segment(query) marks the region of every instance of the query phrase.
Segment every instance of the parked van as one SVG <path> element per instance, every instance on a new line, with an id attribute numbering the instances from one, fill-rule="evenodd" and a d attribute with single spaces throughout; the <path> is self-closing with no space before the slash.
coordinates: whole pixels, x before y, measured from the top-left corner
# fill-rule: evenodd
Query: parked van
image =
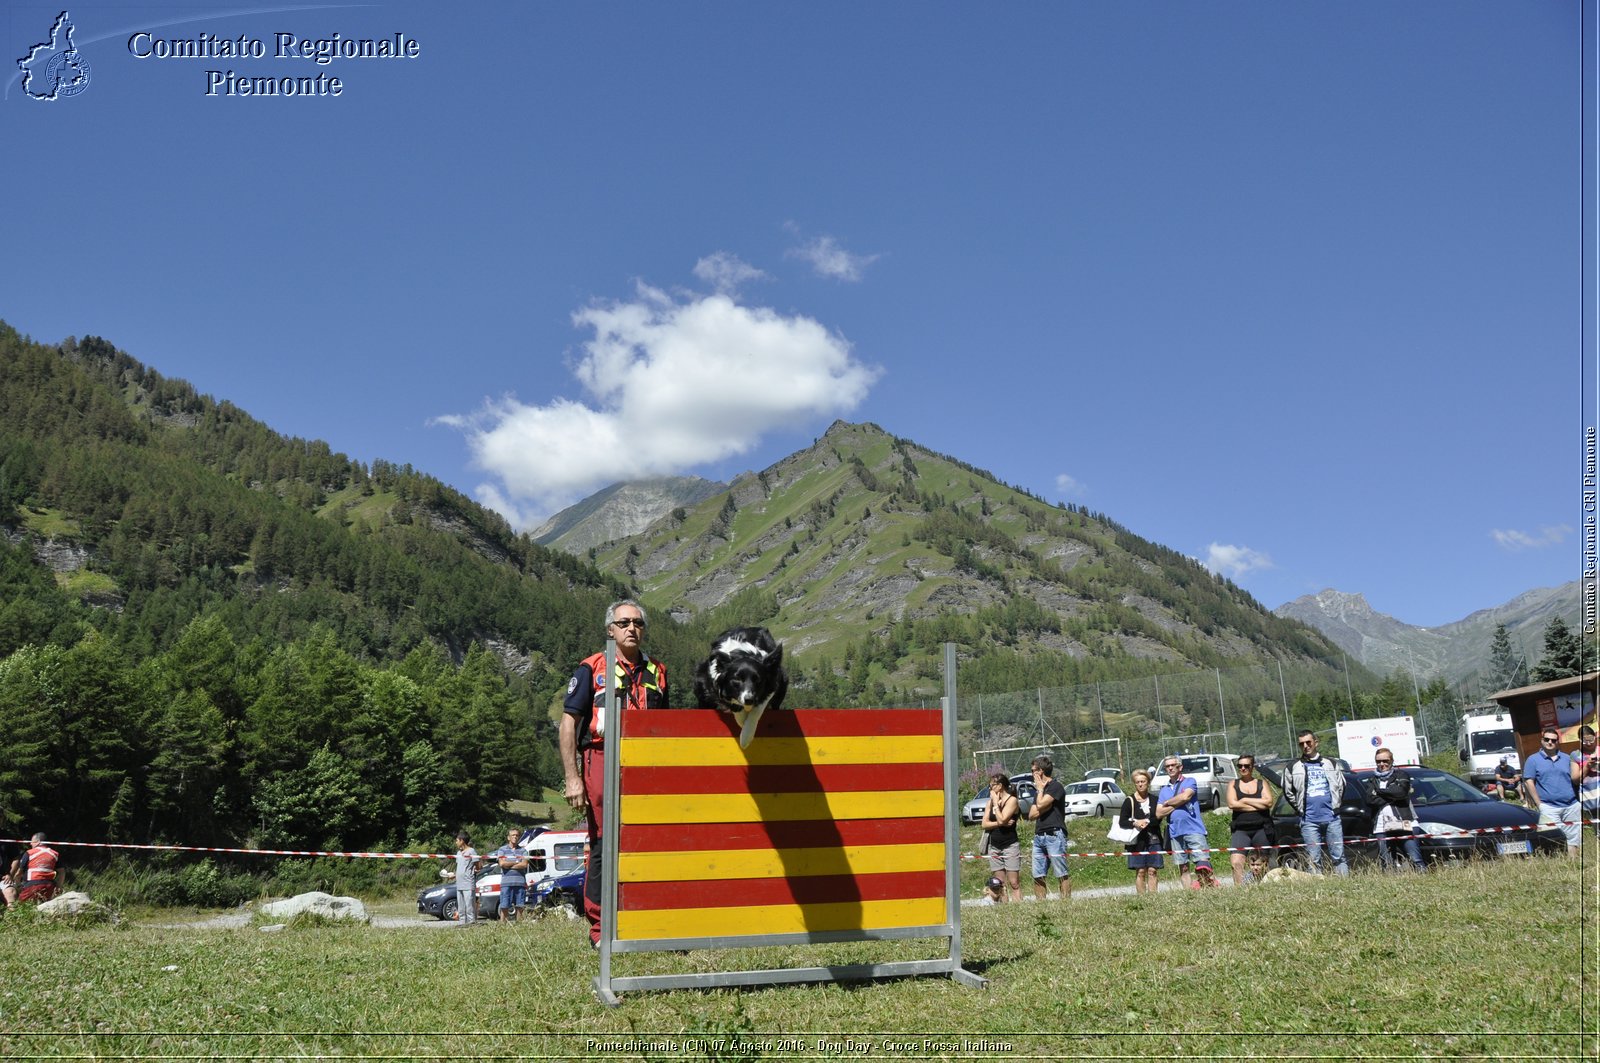
<path id="1" fill-rule="evenodd" d="M 1461 716 L 1458 732 L 1458 755 L 1471 782 L 1480 785 L 1493 780 L 1501 757 L 1506 756 L 1511 764 L 1520 771 L 1523 763 L 1517 745 L 1517 741 L 1510 715 L 1507 711 L 1480 707 Z"/>
<path id="2" fill-rule="evenodd" d="M 1235 754 L 1189 753 L 1174 753 L 1167 756 L 1177 756 L 1181 763 L 1183 775 L 1195 781 L 1197 796 L 1203 809 L 1212 810 L 1223 804 L 1228 783 L 1238 778 Z M 1156 792 L 1167 782 L 1167 776 L 1160 766 L 1165 759 L 1150 768 L 1152 792 Z"/>
<path id="3" fill-rule="evenodd" d="M 581 912 L 583 883 L 589 842 L 587 830 L 553 831 L 539 825 L 526 831 L 521 844 L 529 853 L 529 869 L 526 874 L 529 911 L 540 905 L 565 905 Z M 449 882 L 423 889 L 418 896 L 418 912 L 445 920 L 457 918 L 457 899 L 455 883 Z M 480 918 L 493 919 L 498 915 L 501 882 L 500 868 L 491 864 L 481 871 L 475 882 L 475 897 Z"/>

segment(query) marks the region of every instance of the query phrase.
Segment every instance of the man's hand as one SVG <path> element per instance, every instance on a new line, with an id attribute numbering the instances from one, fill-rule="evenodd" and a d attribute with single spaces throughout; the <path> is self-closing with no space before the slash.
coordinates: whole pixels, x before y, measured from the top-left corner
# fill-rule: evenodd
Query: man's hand
<path id="1" fill-rule="evenodd" d="M 565 796 L 567 801 L 572 808 L 581 810 L 587 806 L 587 800 L 583 780 L 579 777 L 574 776 L 566 778 L 565 789 Z"/>

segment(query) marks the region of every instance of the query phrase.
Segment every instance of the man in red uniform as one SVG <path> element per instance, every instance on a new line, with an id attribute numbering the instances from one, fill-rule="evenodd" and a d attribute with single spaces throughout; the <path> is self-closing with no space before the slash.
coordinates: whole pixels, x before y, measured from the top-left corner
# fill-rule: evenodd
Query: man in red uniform
<path id="1" fill-rule="evenodd" d="M 605 655 L 603 651 L 581 661 L 569 685 L 559 732 L 560 749 L 565 775 L 565 796 L 572 808 L 585 808 L 590 842 L 590 853 L 586 876 L 584 907 L 590 926 L 591 945 L 597 945 L 600 937 L 603 800 L 604 776 L 604 733 Z M 618 645 L 612 688 L 619 691 L 624 709 L 651 709 L 667 707 L 667 679 L 665 666 L 642 652 L 646 620 L 643 608 L 629 599 L 611 604 L 605 618 L 607 633 Z"/>
<path id="2" fill-rule="evenodd" d="M 59 854 L 44 844 L 46 838 L 42 832 L 32 835 L 30 848 L 14 863 L 9 883 L 3 887 L 4 898 L 8 907 L 30 902 L 42 902 L 50 899 L 55 895 Z"/>

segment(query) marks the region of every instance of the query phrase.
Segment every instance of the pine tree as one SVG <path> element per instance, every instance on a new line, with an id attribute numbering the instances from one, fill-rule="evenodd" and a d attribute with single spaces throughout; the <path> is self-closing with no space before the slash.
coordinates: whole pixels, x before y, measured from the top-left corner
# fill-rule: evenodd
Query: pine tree
<path id="1" fill-rule="evenodd" d="M 1525 684 L 1527 677 L 1525 662 L 1519 657 L 1513 648 L 1505 624 L 1500 622 L 1496 627 L 1492 641 L 1488 671 L 1488 680 L 1494 690 L 1508 689 Z"/>
<path id="2" fill-rule="evenodd" d="M 1543 653 L 1531 676 L 1537 683 L 1576 676 L 1582 672 L 1582 647 L 1577 635 L 1572 632 L 1560 615 L 1551 619 L 1545 628 Z"/>

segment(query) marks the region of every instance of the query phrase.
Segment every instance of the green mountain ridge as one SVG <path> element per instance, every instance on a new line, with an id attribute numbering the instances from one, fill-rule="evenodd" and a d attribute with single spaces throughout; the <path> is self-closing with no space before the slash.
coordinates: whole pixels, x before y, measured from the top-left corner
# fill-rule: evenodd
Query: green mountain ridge
<path id="1" fill-rule="evenodd" d="M 828 660 L 859 643 L 890 643 L 899 653 L 878 676 L 890 688 L 930 691 L 927 658 L 941 633 L 971 643 L 975 654 L 996 647 L 1027 658 L 1054 659 L 1050 673 L 1064 683 L 1146 671 L 1262 662 L 1280 654 L 1309 660 L 1338 654 L 1326 638 L 1305 625 L 1274 616 L 1242 590 L 1181 554 L 1138 537 L 1105 516 L 1075 506 L 1053 505 L 971 466 L 888 433 L 876 425 L 839 422 L 813 444 L 761 471 L 740 476 L 723 492 L 660 519 L 643 532 L 590 551 L 599 567 L 640 587 L 646 602 L 685 622 L 740 595 L 760 599 L 767 623 L 785 640 L 792 661 Z M 967 616 L 975 623 L 951 624 L 951 616 Z"/>

